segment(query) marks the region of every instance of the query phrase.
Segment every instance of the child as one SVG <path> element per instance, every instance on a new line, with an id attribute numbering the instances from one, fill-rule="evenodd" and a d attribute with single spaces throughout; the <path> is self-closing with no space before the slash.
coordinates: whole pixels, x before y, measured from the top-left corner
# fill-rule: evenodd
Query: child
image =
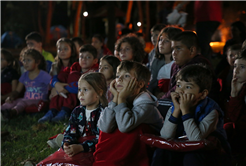
<path id="1" fill-rule="evenodd" d="M 32 32 L 28 34 L 25 39 L 26 41 L 27 47 L 29 48 L 33 48 L 39 51 L 44 57 L 46 61 L 46 70 L 49 74 L 51 67 L 52 63 L 54 62 L 54 58 L 52 54 L 48 52 L 44 51 L 43 47 L 42 46 L 42 36 L 37 32 Z"/>
<path id="2" fill-rule="evenodd" d="M 229 125 L 234 126 L 234 127 L 230 129 L 231 131 L 227 132 L 228 136 L 228 139 L 232 147 L 232 151 L 235 152 L 243 152 L 245 151 L 246 129 L 246 97 L 246 49 L 243 49 L 235 61 L 233 72 L 233 78 L 231 82 L 231 96 L 227 107 L 226 118 L 230 121 L 224 125 L 225 129 L 228 131 L 228 127 Z"/>
<path id="3" fill-rule="evenodd" d="M 194 64 L 185 67 L 179 71 L 176 77 L 177 82 L 175 92 L 171 92 L 172 102 L 172 107 L 168 111 L 162 128 L 160 133 L 162 137 L 168 140 L 177 138 L 186 135 L 189 141 L 200 141 L 207 138 L 208 136 L 212 135 L 218 138 L 223 148 L 227 152 L 229 152 L 229 145 L 226 140 L 226 134 L 223 128 L 223 112 L 215 101 L 207 97 L 212 84 L 212 72 L 204 66 L 196 64 Z M 159 165 L 217 165 L 222 162 L 219 154 L 217 150 L 203 151 L 179 152 L 174 152 L 162 149 L 157 149 L 152 162 L 152 166 Z"/>
<path id="4" fill-rule="evenodd" d="M 51 74 L 53 77 L 51 81 L 51 86 L 54 88 L 51 90 L 50 99 L 50 103 L 49 107 L 50 109 L 43 117 L 38 120 L 39 123 L 43 123 L 47 121 L 52 121 L 56 122 L 60 121 L 64 119 L 70 115 L 70 111 L 76 106 L 77 106 L 77 100 L 76 96 L 77 92 L 75 94 L 73 93 L 69 93 L 69 92 L 66 88 L 68 80 L 68 78 L 70 70 L 70 66 L 75 62 L 77 58 L 77 54 L 75 46 L 71 40 L 66 38 L 62 38 L 57 41 L 56 47 L 57 45 L 57 54 L 58 60 L 52 64 Z"/>
<path id="5" fill-rule="evenodd" d="M 140 63 L 132 61 L 122 61 L 118 68 L 117 67 L 116 79 L 111 82 L 110 86 L 110 90 L 114 96 L 113 100 L 109 104 L 102 113 L 97 125 L 101 131 L 100 134 L 99 139 L 94 156 L 95 161 L 93 165 L 95 166 L 100 165 L 145 165 L 149 162 L 146 150 L 146 146 L 139 140 L 139 127 L 141 131 L 147 128 L 141 128 L 141 124 L 144 123 L 151 127 L 151 131 L 159 131 L 161 126 L 162 126 L 163 120 L 157 108 L 157 99 L 145 90 L 150 77 L 150 73 L 147 67 L 145 67 Z"/>
<path id="6" fill-rule="evenodd" d="M 2 110 L 2 114 L 5 119 L 9 119 L 23 112 L 26 107 L 32 105 L 36 105 L 38 104 L 40 100 L 47 100 L 49 87 L 49 84 L 51 77 L 45 70 L 46 65 L 45 60 L 41 53 L 34 49 L 29 49 L 25 51 L 23 60 L 25 69 L 28 70 L 23 74 L 22 74 L 19 80 L 16 90 L 12 92 L 10 96 L 6 99 L 6 103 L 2 105 L 1 112 Z M 20 93 L 25 87 L 25 93 L 24 98 L 22 98 L 16 99 Z"/>
<path id="7" fill-rule="evenodd" d="M 103 57 L 105 55 L 113 55 L 109 49 L 104 45 L 104 41 L 103 37 L 99 34 L 95 34 L 94 36 L 93 34 L 92 41 L 91 45 L 95 47 L 97 50 L 98 56 L 97 54 L 97 58 L 100 62 L 101 57 Z"/>
<path id="8" fill-rule="evenodd" d="M 84 40 L 83 42 L 82 38 L 78 37 L 75 37 L 71 38 L 71 40 L 74 44 L 76 48 L 78 54 L 79 56 L 79 53 L 80 47 L 84 45 Z"/>
<path id="9" fill-rule="evenodd" d="M 148 64 L 146 66 L 150 69 L 151 69 L 152 63 L 155 56 L 155 49 L 158 37 L 158 36 L 160 32 L 165 26 L 164 24 L 157 24 L 153 26 L 150 31 L 151 33 L 151 41 L 154 47 L 150 52 L 148 55 Z"/>
<path id="10" fill-rule="evenodd" d="M 126 36 L 119 39 L 119 42 L 117 46 L 117 50 L 119 53 L 121 62 L 123 60 L 125 60 L 134 61 L 142 63 L 142 62 L 144 58 L 145 53 L 142 45 L 138 38 L 134 36 Z"/>
<path id="11" fill-rule="evenodd" d="M 158 95 L 160 92 L 158 88 L 158 83 L 157 76 L 159 76 L 159 79 L 165 78 L 163 76 L 164 74 L 167 79 L 170 79 L 171 64 L 172 65 L 173 64 L 172 57 L 171 41 L 172 37 L 181 32 L 183 31 L 180 28 L 172 26 L 173 27 L 169 26 L 161 30 L 161 31 L 159 34 L 156 46 L 156 53 L 154 59 L 153 58 L 151 69 L 150 68 L 151 74 L 151 79 L 148 88 L 148 90 L 156 96 L 158 96 Z M 162 68 L 163 66 L 163 68 L 160 73 L 160 69 Z M 165 80 L 168 82 L 166 85 L 169 83 L 168 80 Z"/>
<path id="12" fill-rule="evenodd" d="M 119 59 L 113 56 L 109 56 L 107 55 L 103 57 L 102 57 L 100 61 L 99 68 L 99 72 L 103 74 L 104 74 L 105 77 L 107 82 L 107 88 L 108 86 L 106 96 L 108 100 L 108 102 L 112 101 L 113 99 L 113 97 L 112 92 L 111 94 L 109 87 L 110 89 L 110 84 L 116 77 L 116 72 L 117 68 L 120 63 Z"/>
<path id="13" fill-rule="evenodd" d="M 204 57 L 198 54 L 198 48 L 199 50 L 197 36 L 194 32 L 190 31 L 184 31 L 172 37 L 171 46 L 173 51 L 172 52 L 172 56 L 174 60 L 174 62 L 171 68 L 171 75 L 168 92 L 163 95 L 161 99 L 171 99 L 171 92 L 175 91 L 176 85 L 176 79 L 175 79 L 178 72 L 180 70 L 186 66 L 193 64 L 200 63 L 202 63 L 208 65 L 211 69 L 212 67 L 209 61 Z M 209 96 L 217 102 L 218 102 L 219 98 L 218 96 L 220 88 L 218 81 L 217 83 L 217 78 L 215 77 L 215 73 L 213 77 L 212 87 Z"/>
<path id="14" fill-rule="evenodd" d="M 118 39 L 115 43 L 114 52 L 114 56 L 118 58 L 120 60 L 121 60 L 120 57 L 119 53 L 117 49 L 118 44 L 120 40 Z"/>
<path id="15" fill-rule="evenodd" d="M 1 106 L 7 98 L 11 95 L 11 92 L 15 91 L 17 87 L 19 76 L 20 78 L 20 69 L 18 61 L 15 58 L 9 51 L 3 48 L 1 48 Z"/>

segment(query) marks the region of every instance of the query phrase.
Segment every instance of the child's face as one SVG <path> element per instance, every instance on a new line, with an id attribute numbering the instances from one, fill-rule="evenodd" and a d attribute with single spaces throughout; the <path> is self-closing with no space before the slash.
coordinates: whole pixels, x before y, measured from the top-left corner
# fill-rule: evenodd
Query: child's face
<path id="1" fill-rule="evenodd" d="M 192 55 L 190 49 L 185 45 L 181 43 L 183 42 L 177 41 L 171 41 L 171 47 L 173 51 L 172 50 L 172 55 L 174 60 L 177 65 L 182 66 L 184 65 L 188 62 L 193 58 L 193 53 Z"/>
<path id="2" fill-rule="evenodd" d="M 39 63 L 36 63 L 34 58 L 30 55 L 24 55 L 23 61 L 23 65 L 26 70 L 28 71 L 32 71 L 38 68 Z"/>
<path id="3" fill-rule="evenodd" d="M 234 62 L 235 62 L 236 55 L 238 51 L 236 51 L 229 49 L 227 52 L 227 60 L 230 66 L 234 66 Z"/>
<path id="4" fill-rule="evenodd" d="M 118 51 L 117 50 L 117 45 L 115 45 L 114 54 L 114 56 L 118 58 L 120 61 L 120 56 Z"/>
<path id="5" fill-rule="evenodd" d="M 97 59 L 95 59 L 91 53 L 87 51 L 85 52 L 83 52 L 79 54 L 79 63 L 82 69 L 83 71 L 83 69 L 86 70 L 90 69 L 93 65 L 97 63 Z"/>
<path id="6" fill-rule="evenodd" d="M 42 43 L 40 42 L 38 42 L 34 40 L 27 40 L 26 42 L 28 50 L 29 49 L 33 49 L 37 50 L 41 52 L 42 50 L 41 51 L 42 47 Z"/>
<path id="7" fill-rule="evenodd" d="M 200 90 L 199 86 L 193 81 L 187 82 L 182 80 L 178 80 L 176 84 L 176 87 L 175 92 L 179 93 L 188 94 L 193 94 L 194 96 L 194 101 L 200 100 L 199 99 L 202 95 L 202 93 L 198 91 L 200 91 Z"/>
<path id="8" fill-rule="evenodd" d="M 233 78 L 237 78 L 238 80 L 238 82 L 242 83 L 246 81 L 246 61 L 242 59 L 236 59 L 234 64 L 233 77 Z"/>
<path id="9" fill-rule="evenodd" d="M 171 47 L 171 42 L 168 37 L 166 33 L 163 33 L 160 37 L 158 43 L 158 48 L 160 53 L 163 54 L 170 54 L 172 52 Z"/>
<path id="10" fill-rule="evenodd" d="M 1 54 L 1 69 L 2 69 L 6 68 L 9 64 L 2 53 Z"/>
<path id="11" fill-rule="evenodd" d="M 125 42 L 121 44 L 119 53 L 121 61 L 124 60 L 133 60 L 133 52 L 132 48 L 130 44 L 126 42 Z"/>
<path id="12" fill-rule="evenodd" d="M 132 78 L 135 78 L 134 70 L 132 70 L 129 72 L 128 72 L 124 70 L 120 70 L 120 72 L 117 68 L 116 79 L 116 83 L 115 87 L 118 92 L 120 92 L 123 88 L 127 86 L 129 82 Z"/>
<path id="13" fill-rule="evenodd" d="M 78 83 L 78 98 L 80 102 L 81 105 L 86 106 L 87 109 L 90 110 L 95 109 L 99 103 L 100 96 L 99 98 L 98 94 L 97 94 L 94 89 L 86 80 L 80 79 Z"/>
<path id="14" fill-rule="evenodd" d="M 74 44 L 76 48 L 78 54 L 79 54 L 79 50 L 80 46 L 78 43 L 79 42 L 74 42 Z"/>
<path id="15" fill-rule="evenodd" d="M 91 45 L 93 46 L 98 50 L 100 50 L 103 44 L 104 43 L 100 42 L 100 40 L 94 37 L 92 37 L 92 41 Z"/>
<path id="16" fill-rule="evenodd" d="M 113 67 L 105 60 L 101 60 L 99 66 L 99 72 L 103 74 L 105 76 L 106 80 L 110 80 L 112 79 L 114 74 L 113 69 Z"/>
<path id="17" fill-rule="evenodd" d="M 160 32 L 161 31 L 159 31 L 155 30 L 157 31 L 152 31 L 151 34 L 151 41 L 154 46 L 156 45 L 158 36 Z"/>
<path id="18" fill-rule="evenodd" d="M 59 42 L 61 43 L 58 43 L 57 48 L 57 54 L 60 59 L 64 60 L 68 60 L 71 56 L 71 49 L 70 47 L 67 43 L 63 42 Z"/>

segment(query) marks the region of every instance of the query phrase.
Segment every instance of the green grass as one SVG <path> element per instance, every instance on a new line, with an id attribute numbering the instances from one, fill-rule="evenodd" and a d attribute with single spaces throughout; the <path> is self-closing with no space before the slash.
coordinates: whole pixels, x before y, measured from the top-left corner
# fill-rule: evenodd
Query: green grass
<path id="1" fill-rule="evenodd" d="M 47 142 L 49 137 L 53 136 L 59 133 L 63 132 L 67 125 L 68 120 L 58 123 L 46 123 L 41 125 L 37 123 L 38 119 L 42 117 L 45 113 L 38 113 L 36 114 L 28 114 L 20 115 L 14 118 L 7 122 L 1 122 L 1 132 L 7 131 L 10 133 L 5 136 L 1 135 L 1 166 L 18 166 L 24 165 L 25 161 L 30 161 L 35 164 L 36 164 L 47 157 L 58 149 L 53 149 L 48 146 Z"/>

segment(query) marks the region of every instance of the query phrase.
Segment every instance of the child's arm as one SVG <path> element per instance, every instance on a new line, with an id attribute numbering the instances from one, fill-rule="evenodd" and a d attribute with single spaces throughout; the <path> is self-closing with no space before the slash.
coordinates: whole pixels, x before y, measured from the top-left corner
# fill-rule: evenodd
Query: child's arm
<path id="1" fill-rule="evenodd" d="M 12 80 L 11 83 L 12 88 L 12 92 L 11 92 L 5 95 L 1 95 L 1 100 L 4 101 L 8 98 L 6 97 L 9 97 L 13 91 L 15 91 L 17 87 L 18 83 L 18 80 Z"/>
<path id="2" fill-rule="evenodd" d="M 24 88 L 24 84 L 20 82 L 19 82 L 15 91 L 12 91 L 11 95 L 7 98 L 5 102 L 10 103 L 18 97 L 18 96 Z"/>

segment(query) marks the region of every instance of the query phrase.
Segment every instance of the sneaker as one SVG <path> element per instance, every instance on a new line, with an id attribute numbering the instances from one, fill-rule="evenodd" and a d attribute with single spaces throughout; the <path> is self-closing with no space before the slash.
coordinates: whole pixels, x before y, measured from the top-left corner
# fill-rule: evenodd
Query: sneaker
<path id="1" fill-rule="evenodd" d="M 67 118 L 68 116 L 67 112 L 65 110 L 61 110 L 61 112 L 60 110 L 54 118 L 53 117 L 51 121 L 54 122 L 59 122 Z"/>
<path id="2" fill-rule="evenodd" d="M 58 134 L 56 138 L 55 137 L 55 141 L 57 145 L 57 146 L 61 147 L 64 136 L 64 134 Z"/>
<path id="3" fill-rule="evenodd" d="M 49 140 L 48 139 L 47 144 L 52 148 L 58 148 L 60 147 L 56 144 L 55 139 L 56 138 Z"/>
<path id="4" fill-rule="evenodd" d="M 38 123 L 45 123 L 43 122 L 51 121 L 52 117 L 53 119 L 53 114 L 51 110 L 49 110 L 43 117 L 38 120 Z"/>

